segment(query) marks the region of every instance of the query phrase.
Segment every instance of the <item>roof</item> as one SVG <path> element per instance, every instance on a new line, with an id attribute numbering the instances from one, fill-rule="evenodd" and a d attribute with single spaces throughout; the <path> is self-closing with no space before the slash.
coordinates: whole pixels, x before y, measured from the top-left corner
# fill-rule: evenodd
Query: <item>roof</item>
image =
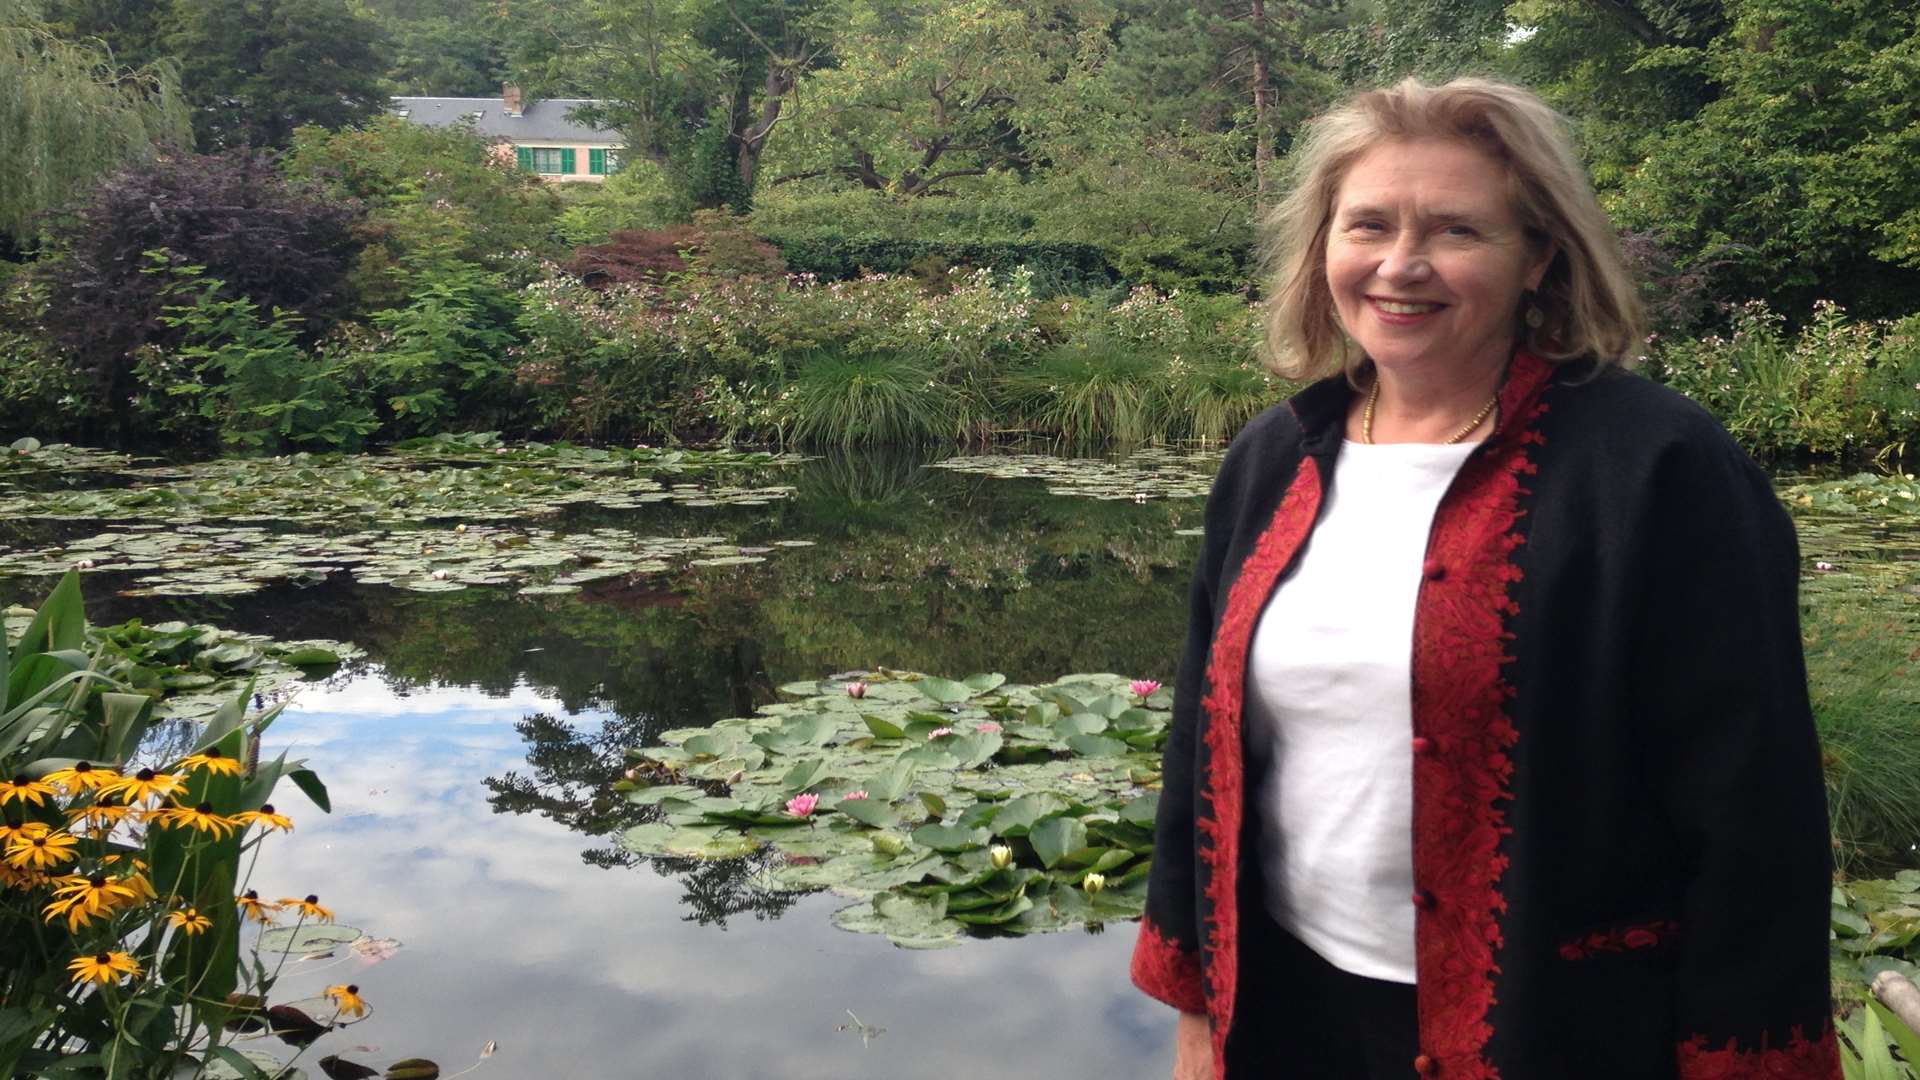
<path id="1" fill-rule="evenodd" d="M 474 131 L 484 136 L 500 137 L 521 145 L 542 142 L 563 142 L 621 144 L 625 141 L 617 131 L 597 128 L 571 121 L 567 114 L 575 107 L 601 103 L 594 99 L 555 98 L 533 101 L 525 105 L 521 117 L 508 116 L 501 97 L 482 98 L 444 97 L 394 97 L 390 108 L 391 112 L 412 122 L 434 127 L 452 127 L 472 115 Z"/>

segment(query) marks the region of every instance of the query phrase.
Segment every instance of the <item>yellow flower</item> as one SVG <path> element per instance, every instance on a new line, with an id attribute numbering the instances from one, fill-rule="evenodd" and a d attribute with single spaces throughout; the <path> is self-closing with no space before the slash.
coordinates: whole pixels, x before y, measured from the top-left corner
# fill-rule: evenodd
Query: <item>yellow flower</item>
<path id="1" fill-rule="evenodd" d="M 332 922 L 334 917 L 331 910 L 319 905 L 317 895 L 309 893 L 304 899 L 280 898 L 279 907 L 298 911 L 303 918 L 310 918 L 320 922 Z"/>
<path id="2" fill-rule="evenodd" d="M 96 803 L 87 806 L 69 809 L 66 813 L 69 819 L 69 829 L 77 828 L 90 836 L 97 837 L 108 835 L 123 821 L 127 819 L 132 809 L 126 806 L 108 803 Z"/>
<path id="3" fill-rule="evenodd" d="M 245 770 L 240 760 L 225 756 L 218 747 L 210 747 L 205 750 L 186 757 L 173 767 L 178 771 L 187 771 L 201 769 L 213 775 L 225 775 L 240 776 Z"/>
<path id="4" fill-rule="evenodd" d="M 209 928 L 211 923 L 207 917 L 198 913 L 195 908 L 190 907 L 183 910 L 168 912 L 167 919 L 169 925 L 189 936 L 200 934 Z"/>
<path id="5" fill-rule="evenodd" d="M 277 909 L 276 905 L 261 900 L 255 890 L 250 889 L 236 898 L 236 906 L 244 918 L 264 924 L 273 923 Z"/>
<path id="6" fill-rule="evenodd" d="M 129 906 L 137 901 L 136 892 L 122 881 L 97 874 L 89 877 L 71 876 L 58 879 L 54 892 L 55 899 L 43 909 L 45 920 L 51 922 L 63 915 L 67 918 L 69 931 L 74 932 L 94 918 L 108 916 L 118 907 Z"/>
<path id="7" fill-rule="evenodd" d="M 172 794 L 183 785 L 182 779 L 174 774 L 156 772 L 149 768 L 144 768 L 131 777 L 120 777 L 107 791 L 121 797 L 124 802 L 130 804 L 143 801 L 150 797 L 164 797 Z"/>
<path id="8" fill-rule="evenodd" d="M 359 1016 L 364 1015 L 369 1011 L 368 1006 L 360 996 L 358 985 L 332 985 L 325 989 L 322 996 L 335 1002 L 338 1014 Z"/>
<path id="9" fill-rule="evenodd" d="M 36 805 L 45 805 L 45 796 L 60 794 L 51 784 L 22 775 L 18 775 L 9 781 L 0 782 L 0 806 L 15 800 Z"/>
<path id="10" fill-rule="evenodd" d="M 261 826 L 263 833 L 278 830 L 284 832 L 292 832 L 294 825 L 290 818 L 276 812 L 273 804 L 264 804 L 258 811 L 242 811 L 231 816 L 231 820 L 242 828 L 257 824 Z"/>
<path id="11" fill-rule="evenodd" d="M 191 828 L 204 832 L 217 839 L 223 838 L 233 833 L 235 825 L 231 819 L 213 813 L 210 803 L 202 803 L 192 807 L 173 807 L 154 813 L 153 818 L 168 826 L 178 828 Z"/>
<path id="12" fill-rule="evenodd" d="M 47 875 L 31 870 L 17 869 L 0 860 L 0 884 L 4 884 L 6 887 L 30 892 L 40 887 L 47 879 Z"/>
<path id="13" fill-rule="evenodd" d="M 93 765 L 86 761 L 78 761 L 74 765 L 53 771 L 42 778 L 44 782 L 61 786 L 70 794 L 100 790 L 110 787 L 121 778 L 112 768 Z"/>
<path id="14" fill-rule="evenodd" d="M 92 982 L 101 984 L 118 983 L 123 976 L 138 976 L 141 970 L 130 954 L 120 951 L 111 951 L 76 958 L 68 964 L 68 969 L 73 972 L 72 981 L 76 983 Z"/>
<path id="15" fill-rule="evenodd" d="M 51 832 L 43 826 L 39 832 L 25 833 L 11 837 L 6 844 L 5 862 L 17 869 L 42 870 L 73 860 L 78 856 L 74 849 L 78 839 L 68 834 Z"/>

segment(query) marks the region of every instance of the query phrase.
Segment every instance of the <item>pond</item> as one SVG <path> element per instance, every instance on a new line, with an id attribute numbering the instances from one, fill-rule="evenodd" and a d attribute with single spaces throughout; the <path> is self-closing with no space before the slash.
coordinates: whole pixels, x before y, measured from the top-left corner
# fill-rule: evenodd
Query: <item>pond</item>
<path id="1" fill-rule="evenodd" d="M 1146 453 L 1095 460 L 1000 455 L 988 461 L 882 453 L 732 463 L 536 460 L 480 443 L 361 471 L 346 510 L 334 476 L 288 463 L 153 471 L 115 460 L 10 478 L 0 493 L 11 509 L 0 568 L 20 576 L 90 560 L 85 586 L 92 622 L 185 620 L 284 639 L 341 638 L 365 653 L 301 690 L 267 739 L 307 758 L 333 791 L 332 815 L 305 808 L 293 835 L 275 841 L 253 876 L 263 896 L 318 894 L 342 921 L 399 945 L 294 965 L 295 996 L 351 980 L 374 1006 L 372 1018 L 324 1038 L 315 1051 L 378 1060 L 421 1055 L 454 1072 L 497 1043 L 479 1075 L 737 1077 L 1166 1076 L 1172 1015 L 1127 984 L 1130 924 L 981 940 L 925 952 L 837 929 L 829 919 L 848 900 L 781 889 L 766 854 L 721 862 L 637 856 L 617 840 L 646 814 L 615 791 L 635 746 L 658 746 L 663 733 L 753 714 L 790 682 L 885 668 L 1039 683 L 1080 671 L 1172 682 L 1205 484 L 1218 455 Z M 1802 527 L 1811 593 L 1872 596 L 1909 617 L 1920 592 L 1920 527 L 1811 517 Z M 35 603 L 50 578 L 0 578 L 0 601 Z"/>

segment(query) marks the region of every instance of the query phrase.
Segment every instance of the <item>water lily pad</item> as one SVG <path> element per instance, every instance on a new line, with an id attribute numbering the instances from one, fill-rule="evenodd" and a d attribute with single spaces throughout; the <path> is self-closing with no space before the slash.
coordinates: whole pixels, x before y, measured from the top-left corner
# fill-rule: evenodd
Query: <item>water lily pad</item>
<path id="1" fill-rule="evenodd" d="M 330 952 L 354 942 L 364 935 L 358 928 L 336 924 L 310 923 L 294 927 L 272 927 L 261 932 L 258 947 L 263 955 L 287 954 L 293 956 L 307 956 Z"/>

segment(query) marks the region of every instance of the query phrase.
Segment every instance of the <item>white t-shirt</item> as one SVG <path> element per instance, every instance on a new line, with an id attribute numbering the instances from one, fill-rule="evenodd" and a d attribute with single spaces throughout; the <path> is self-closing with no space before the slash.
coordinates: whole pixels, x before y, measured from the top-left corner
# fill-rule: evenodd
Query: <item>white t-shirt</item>
<path id="1" fill-rule="evenodd" d="M 1271 753 L 1262 800 L 1255 807 L 1264 827 L 1261 859 L 1270 910 L 1276 921 L 1334 966 L 1357 975 L 1402 983 L 1415 983 L 1412 845 L 1411 653 L 1414 612 L 1432 520 L 1440 500 L 1476 444 L 1346 444 L 1337 457 L 1328 499 L 1294 574 L 1278 587 L 1253 634 L 1248 665 L 1248 736 Z"/>

